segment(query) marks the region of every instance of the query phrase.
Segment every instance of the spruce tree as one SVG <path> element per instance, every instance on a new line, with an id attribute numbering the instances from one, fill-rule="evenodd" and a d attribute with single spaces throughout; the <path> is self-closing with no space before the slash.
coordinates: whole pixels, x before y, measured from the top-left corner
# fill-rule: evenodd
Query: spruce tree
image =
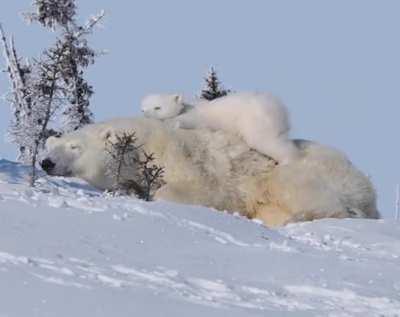
<path id="1" fill-rule="evenodd" d="M 227 95 L 230 91 L 222 88 L 221 83 L 218 78 L 216 70 L 212 67 L 211 67 L 206 78 L 205 79 L 205 83 L 206 81 L 205 87 L 201 92 L 201 98 L 210 101 Z"/>
<path id="2" fill-rule="evenodd" d="M 36 179 L 36 165 L 47 138 L 61 133 L 51 127 L 60 111 L 65 114 L 67 127 L 63 130 L 74 130 L 92 121 L 92 114 L 89 109 L 89 98 L 93 93 L 93 89 L 83 78 L 83 69 L 94 62 L 95 52 L 87 44 L 86 35 L 90 34 L 93 28 L 103 16 L 103 13 L 94 17 L 84 26 L 78 26 L 75 20 L 76 8 L 74 0 L 35 0 L 34 5 L 37 12 L 26 14 L 27 18 L 53 30 L 61 30 L 60 35 L 53 46 L 45 50 L 39 58 L 23 61 L 17 54 L 13 39 L 7 40 L 4 31 L 0 24 L 0 30 L 6 62 L 6 70 L 9 76 L 11 88 L 8 98 L 13 112 L 13 116 L 9 131 L 10 141 L 18 145 L 18 160 L 29 163 L 32 168 L 30 183 L 33 187 Z"/>
<path id="3" fill-rule="evenodd" d="M 40 23 L 42 26 L 59 32 L 58 45 L 63 47 L 63 55 L 59 63 L 61 75 L 61 79 L 64 85 L 63 90 L 64 96 L 68 103 L 64 108 L 63 114 L 64 118 L 64 131 L 71 131 L 76 130 L 85 125 L 93 122 L 93 114 L 90 109 L 90 98 L 93 94 L 93 88 L 84 78 L 84 70 L 95 61 L 96 53 L 89 45 L 86 37 L 92 33 L 94 27 L 104 16 L 103 12 L 89 20 L 84 26 L 78 25 L 75 18 L 76 14 L 76 7 L 75 0 L 36 0 L 35 4 L 37 11 L 26 15 L 29 20 Z"/>

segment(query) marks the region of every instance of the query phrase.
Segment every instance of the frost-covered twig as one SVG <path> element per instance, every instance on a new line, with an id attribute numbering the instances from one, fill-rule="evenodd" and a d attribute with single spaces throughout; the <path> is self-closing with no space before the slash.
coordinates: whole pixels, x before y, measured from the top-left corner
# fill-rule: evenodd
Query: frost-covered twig
<path id="1" fill-rule="evenodd" d="M 16 88 L 20 87 L 23 82 L 21 78 L 21 72 L 17 57 L 13 40 L 11 40 L 12 49 L 9 48 L 4 30 L 0 22 L 0 28 L 1 38 L 3 45 L 3 54 L 6 61 L 7 67 L 6 71 L 8 72 L 11 82 L 13 86 L 13 91 L 16 103 L 17 102 L 20 106 L 23 102 L 24 98 L 19 95 L 20 90 Z"/>
<path id="2" fill-rule="evenodd" d="M 96 15 L 95 15 L 89 19 L 84 27 L 79 27 L 77 32 L 73 35 L 78 38 L 85 34 L 91 33 L 94 26 L 98 24 L 104 17 L 105 16 L 105 12 L 106 11 L 102 10 Z"/>
<path id="3" fill-rule="evenodd" d="M 30 64 L 22 65 L 20 62 L 16 50 L 13 38 L 10 39 L 10 46 L 8 45 L 4 30 L 0 25 L 1 38 L 3 43 L 3 48 L 4 56 L 7 66 L 6 70 L 9 76 L 11 87 L 11 91 L 9 101 L 13 110 L 13 117 L 8 133 L 10 140 L 19 146 L 18 160 L 28 161 L 29 154 L 29 150 L 27 146 L 29 142 L 28 139 L 29 132 L 25 129 L 29 128 L 26 124 L 30 119 L 32 112 L 32 90 L 28 81 L 32 68 Z"/>

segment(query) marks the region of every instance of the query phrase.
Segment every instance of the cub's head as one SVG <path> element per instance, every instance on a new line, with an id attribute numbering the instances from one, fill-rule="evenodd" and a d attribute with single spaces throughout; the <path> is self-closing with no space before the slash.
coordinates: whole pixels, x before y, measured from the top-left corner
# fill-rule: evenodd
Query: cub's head
<path id="1" fill-rule="evenodd" d="M 141 109 L 145 117 L 153 118 L 161 120 L 167 119 L 175 117 L 181 113 L 184 107 L 183 99 L 182 95 L 172 94 L 159 94 L 157 95 L 149 95 L 143 98 L 141 105 Z"/>

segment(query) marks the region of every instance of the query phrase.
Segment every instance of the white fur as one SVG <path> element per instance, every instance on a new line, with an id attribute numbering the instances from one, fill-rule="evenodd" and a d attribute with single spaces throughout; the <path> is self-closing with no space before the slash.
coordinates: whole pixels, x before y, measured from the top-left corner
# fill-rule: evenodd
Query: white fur
<path id="1" fill-rule="evenodd" d="M 145 116 L 146 117 L 158 119 L 163 120 L 175 117 L 180 113 L 181 113 L 184 107 L 183 98 L 181 95 L 174 94 L 172 95 L 169 94 L 161 95 L 152 94 L 147 96 L 142 99 L 141 105 L 141 109 Z"/>
<path id="2" fill-rule="evenodd" d="M 118 119 L 87 126 L 80 130 L 65 135 L 60 138 L 50 138 L 47 143 L 48 152 L 47 158 L 55 164 L 54 169 L 47 171 L 52 175 L 76 176 L 84 179 L 93 185 L 101 189 L 111 188 L 112 182 L 105 172 L 107 157 L 105 146 L 105 140 L 122 131 L 136 131 L 139 142 L 146 151 L 154 153 L 158 164 L 165 167 L 165 180 L 167 184 L 157 191 L 156 198 L 179 202 L 211 206 L 221 210 L 238 211 L 247 217 L 261 219 L 268 225 L 279 225 L 289 222 L 328 217 L 377 217 L 375 192 L 368 178 L 355 168 L 344 155 L 333 149 L 308 141 L 296 141 L 295 145 L 301 154 L 301 159 L 284 166 L 277 166 L 272 160 L 250 149 L 239 137 L 222 131 L 173 129 L 162 121 L 144 118 Z M 125 178 L 135 179 L 137 175 L 133 168 L 123 172 Z"/>
<path id="3" fill-rule="evenodd" d="M 299 153 L 291 140 L 288 139 L 288 134 L 290 127 L 288 115 L 286 107 L 275 97 L 267 93 L 235 93 L 224 97 L 216 99 L 210 102 L 205 101 L 198 104 L 190 111 L 185 111 L 185 105 L 181 96 L 177 95 L 150 95 L 144 98 L 141 105 L 142 110 L 146 117 L 150 117 L 162 120 L 176 117 L 176 127 L 185 129 L 206 128 L 216 130 L 222 130 L 239 135 L 252 148 L 267 156 L 271 157 L 281 164 L 286 164 L 299 157 Z"/>

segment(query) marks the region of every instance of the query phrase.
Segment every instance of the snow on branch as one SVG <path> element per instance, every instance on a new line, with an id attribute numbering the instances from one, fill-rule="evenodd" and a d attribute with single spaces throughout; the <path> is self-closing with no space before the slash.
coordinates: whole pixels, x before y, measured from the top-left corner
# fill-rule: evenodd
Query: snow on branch
<path id="1" fill-rule="evenodd" d="M 10 141 L 16 144 L 19 148 L 18 159 L 31 165 L 32 169 L 31 178 L 31 185 L 34 185 L 36 177 L 36 166 L 48 137 L 61 134 L 56 130 L 70 131 L 78 129 L 87 124 L 93 122 L 93 114 L 90 109 L 90 98 L 94 92 L 93 87 L 84 79 L 84 72 L 87 67 L 95 62 L 97 54 L 95 50 L 89 46 L 86 37 L 104 16 L 104 11 L 93 17 L 83 26 L 79 26 L 75 20 L 77 7 L 74 0 L 35 0 L 34 5 L 36 12 L 25 14 L 30 21 L 35 21 L 44 27 L 58 32 L 55 44 L 44 51 L 40 58 L 24 62 L 19 58 L 12 37 L 8 42 L 3 28 L 0 23 L 0 33 L 4 56 L 11 86 L 10 92 L 7 99 L 11 106 L 14 115 L 11 122 L 8 133 Z M 64 122 L 64 127 L 52 128 L 57 120 Z"/>
<path id="2" fill-rule="evenodd" d="M 90 34 L 95 26 L 99 24 L 102 19 L 103 19 L 105 15 L 105 11 L 103 9 L 101 12 L 96 15 L 92 16 L 86 23 L 85 26 L 81 27 L 79 27 L 77 32 L 75 35 L 77 38 L 83 35 L 85 35 Z"/>
<path id="3" fill-rule="evenodd" d="M 76 14 L 76 7 L 75 0 L 35 0 L 34 4 L 33 4 L 36 9 L 36 12 L 33 12 L 24 14 L 28 21 L 33 22 L 35 21 L 39 23 L 43 26 L 49 28 L 53 30 L 58 26 L 65 27 L 74 22 L 74 18 Z"/>

